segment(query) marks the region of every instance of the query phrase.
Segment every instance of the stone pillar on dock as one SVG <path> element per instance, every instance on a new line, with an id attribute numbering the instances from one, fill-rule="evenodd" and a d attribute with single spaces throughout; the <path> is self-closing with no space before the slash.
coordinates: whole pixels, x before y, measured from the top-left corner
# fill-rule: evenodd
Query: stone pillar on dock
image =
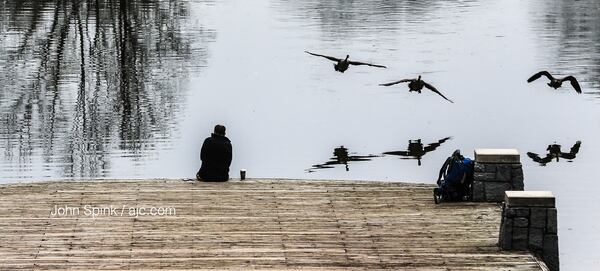
<path id="1" fill-rule="evenodd" d="M 474 153 L 475 158 L 474 171 L 474 179 L 472 187 L 472 200 L 480 202 L 500 202 L 504 199 L 505 191 L 514 190 L 524 190 L 522 166 L 520 162 L 520 155 L 516 149 L 476 149 Z"/>
<path id="2" fill-rule="evenodd" d="M 555 207 L 555 196 L 549 191 L 506 191 L 503 208 L 499 239 L 499 245 L 502 250 L 528 250 L 541 257 L 551 271 L 559 271 L 559 262 L 557 226 L 557 211 Z"/>

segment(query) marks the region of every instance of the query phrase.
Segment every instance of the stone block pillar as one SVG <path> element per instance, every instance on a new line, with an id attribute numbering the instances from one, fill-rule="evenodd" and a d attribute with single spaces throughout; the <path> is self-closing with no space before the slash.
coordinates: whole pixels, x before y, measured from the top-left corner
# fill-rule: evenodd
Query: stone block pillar
<path id="1" fill-rule="evenodd" d="M 484 202 L 500 202 L 504 199 L 505 191 L 514 190 L 524 190 L 522 166 L 520 162 L 520 155 L 516 149 L 475 149 L 474 179 L 472 189 L 472 197 L 473 201 Z"/>
<path id="2" fill-rule="evenodd" d="M 559 263 L 557 225 L 557 211 L 555 207 L 555 197 L 550 191 L 506 191 L 503 208 L 499 239 L 499 245 L 502 250 L 528 250 L 541 257 L 551 271 L 559 271 Z"/>

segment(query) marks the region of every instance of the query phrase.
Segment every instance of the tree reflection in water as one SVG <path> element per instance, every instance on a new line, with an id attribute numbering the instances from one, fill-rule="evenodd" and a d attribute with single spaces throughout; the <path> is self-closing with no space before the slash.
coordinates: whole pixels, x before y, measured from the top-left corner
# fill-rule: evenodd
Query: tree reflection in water
<path id="1" fill-rule="evenodd" d="M 344 44 L 357 40 L 362 42 L 374 32 L 378 33 L 377 38 L 384 39 L 397 35 L 406 35 L 409 31 L 413 33 L 414 29 L 411 25 L 416 26 L 423 31 L 435 28 L 428 24 L 436 18 L 431 14 L 441 8 L 450 13 L 458 7 L 458 10 L 472 6 L 472 1 L 455 1 L 423 0 L 419 1 L 405 0 L 388 1 L 384 0 L 308 0 L 304 1 L 282 0 L 276 0 L 274 5 L 285 12 L 293 14 L 293 17 L 310 22 L 316 21 L 321 29 L 325 40 L 337 40 Z"/>
<path id="2" fill-rule="evenodd" d="M 4 162 L 20 165 L 31 164 L 32 159 L 43 159 L 43 164 L 63 168 L 62 177 L 105 177 L 110 169 L 109 155 L 124 156 L 139 160 L 143 152 L 152 150 L 155 143 L 172 136 L 182 110 L 184 93 L 180 87 L 187 74 L 198 71 L 206 64 L 207 44 L 215 38 L 216 33 L 190 22 L 189 2 L 183 1 L 158 1 L 104 0 L 18 1 L 0 1 L 0 106 L 0 136 L 2 136 Z"/>
<path id="3" fill-rule="evenodd" d="M 541 52 L 540 57 L 548 61 L 547 66 L 563 70 L 568 70 L 573 74 L 581 75 L 582 86 L 583 92 L 600 97 L 600 92 L 597 90 L 600 86 L 600 1 L 592 0 L 573 0 L 557 1 L 550 4 L 546 1 L 541 0 L 531 2 L 533 21 L 537 26 L 533 29 L 537 30 L 537 35 L 540 40 Z M 591 89 L 586 83 L 591 85 Z"/>

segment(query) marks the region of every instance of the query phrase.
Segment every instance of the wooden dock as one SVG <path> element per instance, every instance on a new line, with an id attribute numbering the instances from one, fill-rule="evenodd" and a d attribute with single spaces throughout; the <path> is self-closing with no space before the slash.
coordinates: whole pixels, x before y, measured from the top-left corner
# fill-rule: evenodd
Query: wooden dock
<path id="1" fill-rule="evenodd" d="M 412 270 L 545 270 L 531 254 L 499 251 L 497 247 L 501 211 L 497 204 L 465 203 L 446 203 L 435 205 L 432 198 L 432 186 L 415 184 L 343 181 L 258 180 L 211 183 L 186 182 L 179 180 L 139 180 L 135 181 L 101 181 L 55 182 L 0 185 L 0 270 L 62 270 L 69 269 L 92 270 L 187 270 L 232 269 L 373 270 L 377 269 Z M 85 211 L 94 207 L 112 207 L 118 211 L 94 217 Z M 153 207 L 163 209 L 163 215 L 130 215 L 129 210 L 141 210 L 142 206 L 147 213 Z M 72 207 L 71 213 L 53 216 L 55 205 Z M 75 214 L 75 208 L 79 208 L 80 214 Z"/>

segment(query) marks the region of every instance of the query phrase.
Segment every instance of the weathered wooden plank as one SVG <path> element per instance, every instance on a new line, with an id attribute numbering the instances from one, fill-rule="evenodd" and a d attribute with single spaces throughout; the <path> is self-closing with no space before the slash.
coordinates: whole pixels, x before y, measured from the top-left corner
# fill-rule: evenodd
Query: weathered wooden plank
<path id="1" fill-rule="evenodd" d="M 177 180 L 105 180 L 100 181 L 67 181 L 0 185 L 0 270 L 64 270 L 68 269 L 95 270 L 191 270 L 231 269 L 364 270 L 398 269 L 409 270 L 541 270 L 539 263 L 531 254 L 499 251 L 496 245 L 501 212 L 495 204 L 463 203 L 432 204 L 431 185 L 381 182 L 287 180 L 255 180 L 243 182 L 213 183 L 184 182 Z M 127 208 L 169 207 L 176 210 L 176 214 L 163 216 L 108 215 L 91 216 L 84 214 L 84 206 Z M 81 208 L 78 214 L 51 217 L 55 205 Z"/>

